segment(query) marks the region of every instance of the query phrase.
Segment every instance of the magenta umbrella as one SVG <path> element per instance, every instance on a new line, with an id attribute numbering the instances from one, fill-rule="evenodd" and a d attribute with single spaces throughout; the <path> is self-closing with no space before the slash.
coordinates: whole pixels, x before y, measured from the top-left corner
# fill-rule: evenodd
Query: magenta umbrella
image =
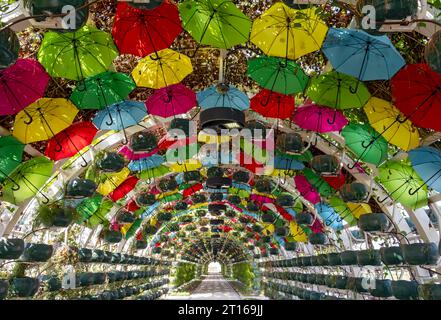
<path id="1" fill-rule="evenodd" d="M 295 184 L 297 189 L 303 198 L 315 205 L 321 201 L 320 196 L 318 192 L 308 181 L 305 176 L 295 176 L 294 179 Z"/>
<path id="2" fill-rule="evenodd" d="M 303 129 L 320 133 L 325 133 L 330 132 L 339 131 L 348 124 L 348 119 L 340 112 L 336 110 L 314 104 L 307 104 L 297 109 L 292 119 L 297 125 Z"/>
<path id="3" fill-rule="evenodd" d="M 12 115 L 17 113 L 43 96 L 50 78 L 41 65 L 37 61 L 29 59 L 19 59 L 12 65 L 4 70 L 0 70 L 0 115 Z"/>
<path id="4" fill-rule="evenodd" d="M 127 146 L 123 146 L 118 150 L 118 154 L 119 153 L 125 157 L 130 160 L 139 160 L 144 158 L 149 157 L 158 152 L 158 151 L 157 147 L 156 149 L 149 152 L 136 152 L 131 149 Z"/>
<path id="5" fill-rule="evenodd" d="M 186 113 L 195 106 L 197 105 L 196 94 L 192 90 L 181 84 L 176 84 L 155 91 L 155 93 L 146 101 L 146 105 L 149 115 L 156 115 L 165 118 Z"/>

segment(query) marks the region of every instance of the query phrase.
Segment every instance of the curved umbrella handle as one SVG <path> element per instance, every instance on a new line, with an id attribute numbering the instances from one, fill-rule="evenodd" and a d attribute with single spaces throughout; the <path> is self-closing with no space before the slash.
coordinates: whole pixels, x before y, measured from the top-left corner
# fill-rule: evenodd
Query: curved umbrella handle
<path id="1" fill-rule="evenodd" d="M 161 56 L 160 58 L 156 50 L 155 51 L 155 57 L 152 55 L 150 55 L 150 59 L 154 61 L 157 61 L 161 59 Z"/>
<path id="2" fill-rule="evenodd" d="M 29 119 L 29 120 L 26 121 L 25 119 L 24 123 L 27 125 L 28 125 L 32 123 L 33 122 L 33 118 L 29 113 L 29 112 L 24 109 L 23 110 L 24 112 Z"/>
<path id="3" fill-rule="evenodd" d="M 423 188 L 425 184 L 422 184 L 421 186 L 414 190 L 412 189 L 414 188 L 410 188 L 408 191 L 408 194 L 412 196 L 416 194 L 417 192 Z"/>
<path id="4" fill-rule="evenodd" d="M 358 80 L 355 89 L 353 86 L 352 88 L 352 84 L 349 88 L 349 90 L 352 94 L 356 94 L 358 91 L 360 83 L 360 80 Z"/>
<path id="5" fill-rule="evenodd" d="M 62 151 L 63 147 L 59 141 L 54 137 L 54 139 L 57 145 L 55 149 L 53 150 L 58 153 Z"/>
<path id="6" fill-rule="evenodd" d="M 14 191 L 16 191 L 20 190 L 21 186 L 14 180 L 8 177 L 7 179 L 11 181 L 13 184 L 14 185 L 10 188 Z"/>
<path id="7" fill-rule="evenodd" d="M 361 144 L 364 149 L 367 149 L 373 145 L 373 144 L 377 139 L 376 137 L 375 139 L 371 139 L 371 141 L 370 142 L 364 141 L 363 140 Z"/>
<path id="8" fill-rule="evenodd" d="M 335 124 L 337 115 L 337 111 L 334 111 L 334 115 L 332 120 L 331 122 L 329 118 L 328 117 L 327 122 L 330 126 L 331 125 Z"/>
<path id="9" fill-rule="evenodd" d="M 390 197 L 388 193 L 387 196 L 383 199 L 381 200 L 377 199 L 378 203 L 384 203 L 387 199 L 391 198 Z"/>
<path id="10" fill-rule="evenodd" d="M 272 93 L 273 95 L 273 90 L 272 92 L 271 90 L 265 102 L 261 101 L 260 102 L 261 106 L 265 107 L 268 106 L 268 105 L 270 101 Z"/>
<path id="11" fill-rule="evenodd" d="M 106 121 L 106 125 L 110 126 L 114 124 L 114 121 L 112 116 L 110 112 L 110 110 L 108 113 L 110 121 Z"/>
<path id="12" fill-rule="evenodd" d="M 409 117 L 406 117 L 403 119 L 400 118 L 400 116 L 399 114 L 396 118 L 396 121 L 401 124 L 402 124 L 406 123 L 409 119 Z"/>

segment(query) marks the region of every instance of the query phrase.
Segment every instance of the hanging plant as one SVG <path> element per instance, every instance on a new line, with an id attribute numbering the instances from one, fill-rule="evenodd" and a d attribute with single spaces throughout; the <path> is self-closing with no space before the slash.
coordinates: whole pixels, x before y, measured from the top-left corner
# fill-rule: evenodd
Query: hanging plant
<path id="1" fill-rule="evenodd" d="M 249 182 L 250 178 L 250 176 L 248 172 L 244 171 L 235 171 L 233 174 L 233 181 L 239 183 L 243 183 L 247 184 Z"/>
<path id="2" fill-rule="evenodd" d="M 175 210 L 179 211 L 186 210 L 188 206 L 188 204 L 187 203 L 182 201 L 183 202 L 177 202 L 174 207 Z"/>
<path id="3" fill-rule="evenodd" d="M 323 233 L 311 233 L 308 237 L 309 242 L 314 245 L 322 245 L 326 244 L 326 235 Z"/>
<path id="4" fill-rule="evenodd" d="M 273 189 L 273 184 L 271 180 L 267 178 L 259 178 L 255 183 L 254 188 L 260 193 L 271 193 Z"/>
<path id="5" fill-rule="evenodd" d="M 172 191 L 178 188 L 178 185 L 175 179 L 173 178 L 167 178 L 169 179 L 164 179 L 160 180 L 158 184 L 158 188 L 163 192 L 170 191 Z"/>
<path id="6" fill-rule="evenodd" d="M 162 212 L 158 213 L 156 217 L 158 221 L 162 222 L 166 222 L 171 220 L 173 216 L 172 215 L 170 212 Z"/>
<path id="7" fill-rule="evenodd" d="M 114 230 L 104 230 L 103 233 L 103 238 L 105 242 L 110 243 L 119 243 L 122 239 L 122 235 L 120 231 Z"/>
<path id="8" fill-rule="evenodd" d="M 302 153 L 304 148 L 304 144 L 302 138 L 299 134 L 295 133 L 283 133 L 278 135 L 277 136 L 276 145 L 279 150 L 284 153 L 291 154 L 297 154 Z"/>
<path id="9" fill-rule="evenodd" d="M 210 194 L 210 201 L 215 202 L 222 201 L 224 196 L 223 195 L 222 193 L 214 193 Z"/>
<path id="10" fill-rule="evenodd" d="M 97 186 L 95 182 L 91 180 L 87 179 L 75 178 L 70 180 L 67 184 L 66 191 L 66 197 L 78 198 L 82 198 L 89 197 L 93 196 L 97 188 Z"/>
<path id="11" fill-rule="evenodd" d="M 390 221 L 386 215 L 387 214 L 381 213 L 369 213 L 360 216 L 358 223 L 359 228 L 363 231 L 368 232 L 372 232 L 376 231 L 380 232 L 384 232 L 388 230 L 390 225 Z"/>
<path id="12" fill-rule="evenodd" d="M 158 147 L 158 140 L 155 134 L 154 134 L 150 132 L 138 132 L 131 137 L 131 146 L 132 150 L 137 152 L 142 151 L 148 152 L 152 151 Z"/>
<path id="13" fill-rule="evenodd" d="M 25 277 L 16 277 L 11 280 L 11 284 L 10 291 L 11 291 L 13 295 L 20 297 L 30 297 L 34 296 L 37 292 L 39 288 L 40 284 L 40 282 L 38 278 Z"/>
<path id="14" fill-rule="evenodd" d="M 331 155 L 318 155 L 313 158 L 311 162 L 311 166 L 314 170 L 316 172 L 321 175 L 337 175 L 340 170 L 340 161 L 335 156 Z"/>
<path id="15" fill-rule="evenodd" d="M 278 255 L 279 253 L 279 249 L 275 248 L 270 248 L 270 249 L 269 251 L 271 255 Z"/>
<path id="16" fill-rule="evenodd" d="M 226 217 L 232 218 L 236 217 L 236 212 L 233 210 L 227 210 L 225 214 Z"/>
<path id="17" fill-rule="evenodd" d="M 355 251 L 347 250 L 349 251 L 344 251 L 340 253 L 340 256 L 342 265 L 356 265 L 357 263 L 357 255 L 356 251 Z"/>
<path id="18" fill-rule="evenodd" d="M 236 195 L 229 195 L 227 199 L 229 202 L 235 205 L 238 205 L 242 203 L 240 202 L 242 202 L 240 197 Z"/>
<path id="19" fill-rule="evenodd" d="M 276 217 L 272 214 L 268 212 L 264 213 L 263 213 L 261 217 L 262 221 L 262 222 L 267 223 L 274 223 L 276 219 Z"/>
<path id="20" fill-rule="evenodd" d="M 53 253 L 53 249 L 52 245 L 43 244 L 31 243 L 26 243 L 25 246 L 23 253 L 20 259 L 23 261 L 32 262 L 44 262 L 50 259 Z"/>
<path id="21" fill-rule="evenodd" d="M 46 227 L 66 227 L 70 225 L 74 219 L 78 221 L 78 215 L 73 208 L 66 207 L 62 201 L 56 201 L 49 204 L 43 204 L 39 205 L 35 219 L 35 223 L 38 225 L 42 225 Z"/>
<path id="22" fill-rule="evenodd" d="M 139 194 L 136 198 L 136 203 L 140 206 L 148 206 L 152 205 L 156 202 L 156 198 L 155 195 L 146 192 Z"/>
<path id="23" fill-rule="evenodd" d="M 197 204 L 199 203 L 203 203 L 207 202 L 207 199 L 205 195 L 200 193 L 196 194 L 194 194 L 191 198 L 193 203 Z"/>
<path id="24" fill-rule="evenodd" d="M 147 224 L 144 229 L 145 234 L 148 235 L 152 235 L 156 233 L 157 232 L 157 228 L 154 226 L 150 224 Z"/>
<path id="25" fill-rule="evenodd" d="M 395 280 L 397 281 L 392 281 L 391 288 L 392 286 L 392 293 L 394 297 L 400 300 L 417 300 L 419 296 L 418 291 L 418 287 L 419 285 L 417 281 Z"/>
<path id="26" fill-rule="evenodd" d="M 414 243 L 412 244 L 407 244 L 401 245 L 403 256 L 406 263 L 412 265 L 436 265 L 439 258 L 439 254 L 437 244 L 433 243 Z"/>
<path id="27" fill-rule="evenodd" d="M 256 212 L 260 210 L 260 208 L 258 204 L 255 202 L 251 201 L 247 203 L 247 210 L 251 212 Z"/>
<path id="28" fill-rule="evenodd" d="M 285 250 L 288 251 L 295 251 L 297 248 L 297 243 L 295 242 L 286 242 L 285 245 Z"/>
<path id="29" fill-rule="evenodd" d="M 371 265 L 373 266 L 377 266 L 381 265 L 381 259 L 379 250 L 369 249 L 367 250 L 363 250 L 357 251 L 357 261 L 358 265 L 363 266 Z"/>
<path id="30" fill-rule="evenodd" d="M 183 134 L 188 137 L 190 133 L 190 120 L 186 119 L 178 118 L 174 118 L 171 122 L 169 127 L 169 131 L 174 129 L 178 129 L 182 130 Z"/>
<path id="31" fill-rule="evenodd" d="M 117 218 L 117 221 L 121 223 L 133 223 L 136 219 L 136 217 L 130 212 L 126 210 L 122 210 L 122 212 L 120 212 Z"/>
<path id="32" fill-rule="evenodd" d="M 282 194 L 278 196 L 276 200 L 277 205 L 287 208 L 288 207 L 292 207 L 294 204 L 294 198 L 289 194 Z"/>
<path id="33" fill-rule="evenodd" d="M 369 191 L 367 186 L 361 183 L 355 182 L 352 183 L 343 185 L 340 190 L 340 192 L 342 199 L 346 202 L 351 202 L 358 203 L 367 201 L 369 196 Z"/>
<path id="34" fill-rule="evenodd" d="M 197 210 L 196 213 L 197 216 L 200 217 L 205 217 L 207 215 L 207 211 L 205 210 Z"/>
<path id="35" fill-rule="evenodd" d="M 202 176 L 200 172 L 198 171 L 187 171 L 183 173 L 184 181 L 187 183 L 196 183 L 201 181 L 202 180 Z"/>
<path id="36" fill-rule="evenodd" d="M 253 232 L 260 233 L 262 231 L 262 227 L 260 225 L 256 224 L 255 223 L 252 227 Z"/>
<path id="37" fill-rule="evenodd" d="M 160 254 L 162 250 L 161 247 L 155 247 L 152 249 L 152 253 L 155 254 Z"/>
<path id="38" fill-rule="evenodd" d="M 225 170 L 223 168 L 219 167 L 209 167 L 207 171 L 207 178 L 222 178 L 224 176 Z"/>
<path id="39" fill-rule="evenodd" d="M 295 218 L 296 222 L 300 225 L 310 225 L 312 224 L 314 219 L 312 215 L 308 212 L 300 212 L 302 213 L 298 213 Z"/>
<path id="40" fill-rule="evenodd" d="M 125 161 L 124 157 L 120 154 L 116 152 L 105 152 L 98 154 L 96 157 L 96 162 L 99 169 L 105 172 L 118 172 L 122 170 L 125 166 Z"/>
<path id="41" fill-rule="evenodd" d="M 170 224 L 168 227 L 171 232 L 177 232 L 181 229 L 180 228 L 178 223 L 172 223 L 174 224 Z"/>
<path id="42" fill-rule="evenodd" d="M 184 215 L 180 217 L 180 221 L 183 223 L 189 223 L 193 221 L 193 217 L 190 215 Z"/>
<path id="43" fill-rule="evenodd" d="M 284 227 L 277 227 L 275 231 L 276 235 L 281 236 L 279 237 L 284 237 L 288 235 L 289 231 L 288 228 Z"/>

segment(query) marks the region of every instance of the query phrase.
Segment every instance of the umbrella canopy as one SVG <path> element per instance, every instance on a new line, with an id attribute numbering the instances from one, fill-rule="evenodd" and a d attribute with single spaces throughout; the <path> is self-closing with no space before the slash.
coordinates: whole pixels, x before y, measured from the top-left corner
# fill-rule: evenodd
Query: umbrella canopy
<path id="1" fill-rule="evenodd" d="M 355 77 L 361 81 L 384 80 L 390 80 L 405 64 L 404 59 L 396 49 L 387 36 L 373 36 L 359 29 L 339 29 L 331 28 L 323 45 L 322 50 L 336 71 Z"/>
<path id="2" fill-rule="evenodd" d="M 419 134 L 418 129 L 414 126 L 410 120 L 401 121 L 405 118 L 398 109 L 389 102 L 375 97 L 372 97 L 367 103 L 364 108 L 366 114 L 372 127 L 378 132 L 390 143 L 406 151 L 413 149 L 419 146 Z"/>
<path id="3" fill-rule="evenodd" d="M 232 1 L 228 0 L 185 0 L 178 5 L 184 28 L 198 43 L 217 48 L 229 49 L 239 44 L 248 42 L 251 25 L 251 20 L 238 9 Z"/>
<path id="4" fill-rule="evenodd" d="M 242 111 L 247 110 L 250 106 L 250 101 L 246 93 L 243 92 L 231 85 L 222 84 L 218 84 L 210 87 L 198 93 L 197 96 L 198 105 L 203 109 L 215 108 L 220 107 L 226 107 L 236 109 Z"/>
<path id="5" fill-rule="evenodd" d="M 331 109 L 326 107 L 320 106 L 314 104 L 310 104 L 304 106 L 297 109 L 292 119 L 300 128 L 320 133 L 324 133 L 338 131 L 342 130 L 348 123 L 348 121 L 342 113 Z"/>
<path id="6" fill-rule="evenodd" d="M 155 168 L 149 169 L 142 171 L 138 174 L 138 177 L 141 179 L 154 179 L 158 177 L 161 177 L 167 174 L 171 171 L 167 166 L 161 165 Z"/>
<path id="7" fill-rule="evenodd" d="M 18 204 L 39 193 L 45 198 L 45 202 L 48 202 L 48 197 L 39 191 L 51 176 L 53 166 L 53 162 L 46 158 L 40 156 L 27 161 L 18 166 L 10 175 L 10 178 L 4 182 L 3 193 L 3 200 L 14 204 Z"/>
<path id="8" fill-rule="evenodd" d="M 140 60 L 132 72 L 133 78 L 138 86 L 159 89 L 179 83 L 188 75 L 193 72 L 193 69 L 190 58 L 184 55 L 170 49 L 165 49 L 152 54 Z"/>
<path id="9" fill-rule="evenodd" d="M 139 180 L 136 176 L 130 176 L 114 190 L 109 194 L 109 196 L 114 202 L 119 200 L 120 199 L 125 197 L 128 193 L 134 189 L 137 184 Z"/>
<path id="10" fill-rule="evenodd" d="M 265 117 L 283 119 L 287 119 L 291 118 L 295 108 L 295 100 L 293 96 L 283 95 L 282 94 L 265 89 L 261 91 L 251 99 L 251 109 Z"/>
<path id="11" fill-rule="evenodd" d="M 126 2 L 118 2 L 115 15 L 112 33 L 115 42 L 121 54 L 130 54 L 142 57 L 166 48 L 170 47 L 178 35 L 182 32 L 182 28 L 177 6 L 165 0 L 161 5 L 151 10 L 146 10 L 134 7 Z"/>
<path id="12" fill-rule="evenodd" d="M 303 92 L 307 85 L 308 81 L 308 76 L 303 71 L 295 62 L 286 60 L 281 58 L 267 57 L 257 57 L 259 58 L 254 58 L 248 61 L 248 73 L 251 78 L 264 88 L 287 95 Z"/>
<path id="13" fill-rule="evenodd" d="M 335 193 L 335 191 L 325 180 L 310 169 L 308 168 L 307 168 L 303 170 L 303 173 L 306 178 L 311 185 L 319 192 L 321 196 L 325 197 L 329 197 L 331 195 Z"/>
<path id="14" fill-rule="evenodd" d="M 158 167 L 165 162 L 165 160 L 163 156 L 159 155 L 152 155 L 152 156 L 145 158 L 139 160 L 131 161 L 128 166 L 129 170 L 136 172 L 151 169 Z"/>
<path id="15" fill-rule="evenodd" d="M 350 123 L 341 132 L 345 140 L 347 146 L 358 158 L 355 162 L 362 161 L 373 164 L 378 166 L 387 159 L 388 144 L 386 140 L 368 124 L 358 124 Z"/>
<path id="16" fill-rule="evenodd" d="M 120 103 L 113 104 L 98 112 L 93 120 L 93 122 L 99 129 L 104 130 L 121 130 L 126 128 L 137 124 L 143 120 L 147 116 L 147 112 L 144 103 L 133 101 L 127 100 Z"/>
<path id="17" fill-rule="evenodd" d="M 305 199 L 313 204 L 320 202 L 320 196 L 318 192 L 309 182 L 306 178 L 305 176 L 295 176 L 294 179 L 295 184 L 296 188 L 304 199 Z"/>
<path id="18" fill-rule="evenodd" d="M 379 168 L 379 174 L 375 179 L 388 191 L 388 197 L 387 197 L 379 202 L 384 202 L 389 197 L 396 201 L 401 203 L 405 206 L 414 209 L 427 205 L 427 188 L 423 181 L 408 163 L 395 161 L 389 161 Z"/>
<path id="19" fill-rule="evenodd" d="M 276 156 L 274 159 L 274 167 L 275 169 L 284 170 L 289 170 L 287 171 L 294 170 L 302 170 L 305 168 L 304 164 L 298 161 L 294 160 L 293 159 L 280 156 Z"/>
<path id="20" fill-rule="evenodd" d="M 270 56 L 283 57 L 291 60 L 295 60 L 302 56 L 320 49 L 325 39 L 328 29 L 327 25 L 318 17 L 316 8 L 310 8 L 302 10 L 295 10 L 290 8 L 282 2 L 278 2 L 271 7 L 258 18 L 254 21 L 250 38 L 251 42 L 257 45 L 266 55 Z"/>
<path id="21" fill-rule="evenodd" d="M 123 73 L 119 73 L 108 71 L 98 74 L 78 83 L 71 95 L 70 100 L 80 109 L 102 109 L 114 103 L 120 102 L 126 99 L 131 91 L 136 88 L 136 86 L 133 80 L 130 76 Z"/>
<path id="22" fill-rule="evenodd" d="M 22 157 L 25 145 L 12 136 L 0 136 L 0 182 L 4 181 L 8 176 L 22 161 Z"/>
<path id="23" fill-rule="evenodd" d="M 350 226 L 354 226 L 357 224 L 357 220 L 354 216 L 351 210 L 341 198 L 334 196 L 329 199 L 329 204 L 335 211 L 339 216 L 340 217 L 336 219 L 336 222 L 340 222 L 344 219 Z"/>
<path id="24" fill-rule="evenodd" d="M 334 208 L 325 203 L 322 202 L 315 205 L 315 208 L 322 219 L 324 224 L 328 227 L 330 227 L 335 230 L 340 230 L 343 228 L 342 219 L 334 209 Z"/>
<path id="25" fill-rule="evenodd" d="M 75 118 L 78 112 L 78 110 L 70 101 L 63 98 L 41 98 L 18 113 L 15 118 L 13 134 L 16 138 L 25 143 L 30 143 L 40 141 L 48 140 L 61 131 L 69 127 Z"/>
<path id="26" fill-rule="evenodd" d="M 0 70 L 0 115 L 12 115 L 17 113 L 27 106 L 43 96 L 50 78 L 41 65 L 37 61 L 29 59 L 19 59 L 12 65 L 4 70 Z"/>
<path id="27" fill-rule="evenodd" d="M 346 177 L 344 173 L 341 170 L 340 173 L 336 176 L 322 176 L 322 177 L 330 186 L 336 190 L 338 190 L 344 185 L 346 181 Z"/>
<path id="28" fill-rule="evenodd" d="M 338 72 L 334 70 L 313 78 L 312 78 L 307 90 L 307 96 L 316 103 L 321 105 L 340 110 L 356 108 L 360 108 L 364 106 L 371 96 L 368 90 L 364 84 L 358 84 L 359 80 L 355 78 Z"/>
<path id="29" fill-rule="evenodd" d="M 96 127 L 90 122 L 77 122 L 66 129 L 60 132 L 49 140 L 48 144 L 45 151 L 46 156 L 55 161 L 67 158 L 73 156 L 81 151 L 82 149 L 91 144 L 98 131 Z"/>
<path id="30" fill-rule="evenodd" d="M 154 149 L 153 151 L 147 152 L 137 152 L 132 150 L 129 146 L 125 145 L 118 150 L 118 153 L 122 154 L 124 157 L 130 160 L 140 160 L 140 159 L 148 157 L 158 152 L 158 149 Z"/>
<path id="31" fill-rule="evenodd" d="M 88 26 L 85 26 L 73 32 L 56 32 L 52 31 L 46 32 L 38 53 L 38 59 L 50 75 L 54 77 L 60 77 L 72 80 L 81 80 L 98 74 L 106 71 L 118 55 L 118 51 L 113 42 L 111 35 L 94 27 Z M 70 67 L 66 67 L 66 62 L 70 63 Z"/>
<path id="32" fill-rule="evenodd" d="M 420 147 L 409 152 L 409 158 L 412 164 L 413 169 L 417 172 L 427 186 L 441 193 L 441 151 L 433 147 Z"/>
<path id="33" fill-rule="evenodd" d="M 101 182 L 98 186 L 97 188 L 97 192 L 104 196 L 106 196 L 113 191 L 119 186 L 126 180 L 130 173 L 129 169 L 125 167 L 121 171 L 114 173 L 103 173 L 101 177 Z"/>
<path id="34" fill-rule="evenodd" d="M 196 94 L 192 90 L 185 86 L 181 84 L 176 84 L 158 90 L 152 95 L 148 98 L 145 104 L 148 111 L 150 115 L 156 115 L 165 118 L 186 113 L 190 110 L 197 105 L 196 98 Z"/>
<path id="35" fill-rule="evenodd" d="M 407 117 L 400 121 L 411 120 L 416 126 L 441 131 L 441 123 L 439 119 L 441 107 L 441 74 L 434 71 L 426 64 L 416 64 L 407 66 L 396 75 L 392 80 L 392 91 L 394 98 L 395 104 L 400 111 Z"/>

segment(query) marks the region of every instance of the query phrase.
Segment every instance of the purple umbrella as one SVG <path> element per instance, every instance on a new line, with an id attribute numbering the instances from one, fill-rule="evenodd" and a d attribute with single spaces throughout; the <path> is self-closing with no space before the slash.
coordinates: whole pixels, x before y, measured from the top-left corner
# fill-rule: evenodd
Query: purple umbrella
<path id="1" fill-rule="evenodd" d="M 320 133 L 325 133 L 330 132 L 339 131 L 348 124 L 348 121 L 342 113 L 336 110 L 331 109 L 326 107 L 320 106 L 313 104 L 307 104 L 297 109 L 292 119 L 299 127 L 303 129 Z"/>
<path id="2" fill-rule="evenodd" d="M 187 113 L 191 109 L 197 105 L 196 94 L 192 90 L 181 84 L 176 84 L 155 91 L 155 93 L 146 101 L 146 105 L 149 115 L 156 115 L 161 117 L 166 118 L 173 116 Z"/>
<path id="3" fill-rule="evenodd" d="M 43 68 L 37 61 L 29 59 L 19 59 L 12 65 L 6 69 L 0 71 L 0 115 L 12 115 L 17 113 L 40 98 L 42 98 L 50 78 Z"/>
<path id="4" fill-rule="evenodd" d="M 297 189 L 303 198 L 307 200 L 313 204 L 319 203 L 321 201 L 320 196 L 318 192 L 308 181 L 305 176 L 297 176 L 293 178 Z"/>

